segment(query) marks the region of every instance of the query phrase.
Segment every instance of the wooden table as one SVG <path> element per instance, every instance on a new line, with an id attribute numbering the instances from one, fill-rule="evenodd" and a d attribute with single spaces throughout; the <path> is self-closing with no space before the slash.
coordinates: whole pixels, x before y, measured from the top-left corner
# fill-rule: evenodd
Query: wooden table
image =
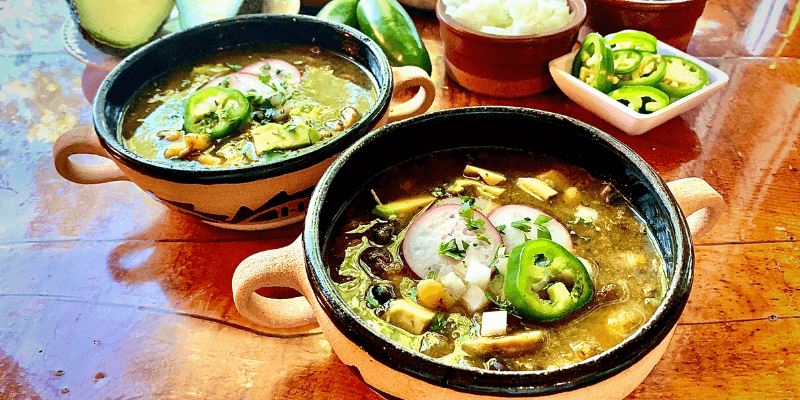
<path id="1" fill-rule="evenodd" d="M 0 399 L 274 398 L 279 399 L 378 398 L 335 356 L 319 333 L 282 338 L 267 334 L 238 315 L 231 301 L 230 279 L 235 265 L 249 254 L 288 243 L 300 230 L 296 227 L 258 234 L 216 230 L 162 206 L 128 182 L 83 187 L 63 180 L 52 167 L 51 146 L 62 130 L 90 122 L 90 107 L 80 87 L 98 76 L 63 52 L 59 29 L 67 13 L 63 0 L 0 1 L 0 272 Z M 539 96 L 517 100 L 498 100 L 467 93 L 443 75 L 442 48 L 435 19 L 429 14 L 413 13 L 434 61 L 434 79 L 439 89 L 434 109 L 489 104 L 523 105 L 568 114 L 605 130 L 633 147 L 667 179 L 702 176 L 725 196 L 729 209 L 710 236 L 696 242 L 697 268 L 692 296 L 665 357 L 631 399 L 759 398 L 772 399 L 800 398 L 800 197 L 800 34 L 796 31 L 800 12 L 797 2 L 782 0 L 710 0 L 688 51 L 723 69 L 732 78 L 726 88 L 709 102 L 640 137 L 628 137 L 553 90 Z"/>

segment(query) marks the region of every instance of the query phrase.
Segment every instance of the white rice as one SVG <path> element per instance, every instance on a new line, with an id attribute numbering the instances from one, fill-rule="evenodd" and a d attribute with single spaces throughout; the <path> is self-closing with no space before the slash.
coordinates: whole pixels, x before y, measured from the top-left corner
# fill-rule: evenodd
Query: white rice
<path id="1" fill-rule="evenodd" d="M 486 33 L 509 36 L 534 35 L 556 30 L 568 24 L 573 16 L 566 0 L 442 0 L 445 5 L 447 14 L 460 23 L 474 30 Z"/>

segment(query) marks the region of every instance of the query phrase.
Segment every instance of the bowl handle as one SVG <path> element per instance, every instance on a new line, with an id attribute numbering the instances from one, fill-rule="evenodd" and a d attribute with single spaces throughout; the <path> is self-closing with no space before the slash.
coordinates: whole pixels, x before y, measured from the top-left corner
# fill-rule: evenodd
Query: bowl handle
<path id="1" fill-rule="evenodd" d="M 419 115 L 427 111 L 433 103 L 436 93 L 434 83 L 428 74 L 420 68 L 415 66 L 404 66 L 400 67 L 393 67 L 392 71 L 394 83 L 393 92 L 395 95 L 405 92 L 408 88 L 419 87 L 417 93 L 410 99 L 400 103 L 390 106 L 388 118 L 388 122 L 392 122 Z"/>
<path id="2" fill-rule="evenodd" d="M 691 234 L 695 238 L 701 237 L 708 233 L 720 217 L 725 208 L 725 202 L 721 195 L 704 180 L 696 177 L 691 177 L 672 181 L 667 184 L 678 203 L 687 220 Z"/>
<path id="3" fill-rule="evenodd" d="M 299 237 L 291 244 L 282 248 L 260 252 L 245 259 L 237 266 L 232 279 L 232 287 L 234 302 L 239 313 L 249 320 L 267 328 L 272 332 L 285 333 L 305 332 L 317 326 L 310 304 L 306 299 L 312 299 L 314 294 L 308 293 L 305 284 L 305 262 L 301 238 Z M 262 287 L 287 287 L 297 290 L 306 298 L 274 299 L 263 297 L 255 292 Z"/>
<path id="4" fill-rule="evenodd" d="M 110 156 L 100 143 L 92 126 L 84 125 L 75 128 L 60 135 L 53 147 L 53 155 L 55 168 L 60 175 L 66 179 L 79 184 L 92 184 L 128 180 L 122 170 L 113 162 L 100 165 L 93 165 L 74 163 L 69 157 L 76 154 L 91 154 L 111 160 Z"/>

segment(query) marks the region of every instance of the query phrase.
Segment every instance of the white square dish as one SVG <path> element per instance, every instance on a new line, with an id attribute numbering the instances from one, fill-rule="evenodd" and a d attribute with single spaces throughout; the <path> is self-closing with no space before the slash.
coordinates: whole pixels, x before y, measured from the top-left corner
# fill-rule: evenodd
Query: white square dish
<path id="1" fill-rule="evenodd" d="M 661 109 L 649 114 L 638 113 L 611 98 L 606 94 L 590 86 L 571 75 L 572 62 L 576 54 L 577 50 L 551 61 L 549 65 L 549 71 L 558 88 L 573 101 L 630 135 L 640 135 L 665 122 L 699 105 L 727 84 L 729 78 L 727 74 L 703 61 L 658 40 L 657 49 L 658 54 L 680 56 L 699 65 L 707 71 L 709 78 L 709 84 L 695 93 L 680 99 Z"/>

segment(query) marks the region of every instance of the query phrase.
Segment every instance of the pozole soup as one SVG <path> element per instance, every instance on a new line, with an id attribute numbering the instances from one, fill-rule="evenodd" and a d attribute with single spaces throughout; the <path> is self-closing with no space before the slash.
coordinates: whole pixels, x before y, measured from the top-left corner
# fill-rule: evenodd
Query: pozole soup
<path id="1" fill-rule="evenodd" d="M 642 219 L 612 185 L 596 179 L 581 169 L 544 156 L 494 149 L 475 151 L 456 150 L 437 153 L 393 167 L 369 183 L 348 206 L 334 230 L 332 241 L 326 250 L 326 262 L 338 292 L 371 329 L 399 345 L 454 365 L 499 370 L 546 370 L 574 364 L 609 349 L 635 332 L 655 312 L 666 291 L 663 259 Z"/>
<path id="2" fill-rule="evenodd" d="M 163 163 L 202 167 L 239 166 L 268 162 L 302 152 L 319 145 L 347 130 L 368 113 L 375 102 L 375 86 L 369 74 L 355 63 L 331 52 L 309 45 L 261 50 L 240 50 L 225 52 L 175 70 L 143 89 L 129 108 L 123 121 L 122 140 L 127 148 L 140 156 Z"/>

